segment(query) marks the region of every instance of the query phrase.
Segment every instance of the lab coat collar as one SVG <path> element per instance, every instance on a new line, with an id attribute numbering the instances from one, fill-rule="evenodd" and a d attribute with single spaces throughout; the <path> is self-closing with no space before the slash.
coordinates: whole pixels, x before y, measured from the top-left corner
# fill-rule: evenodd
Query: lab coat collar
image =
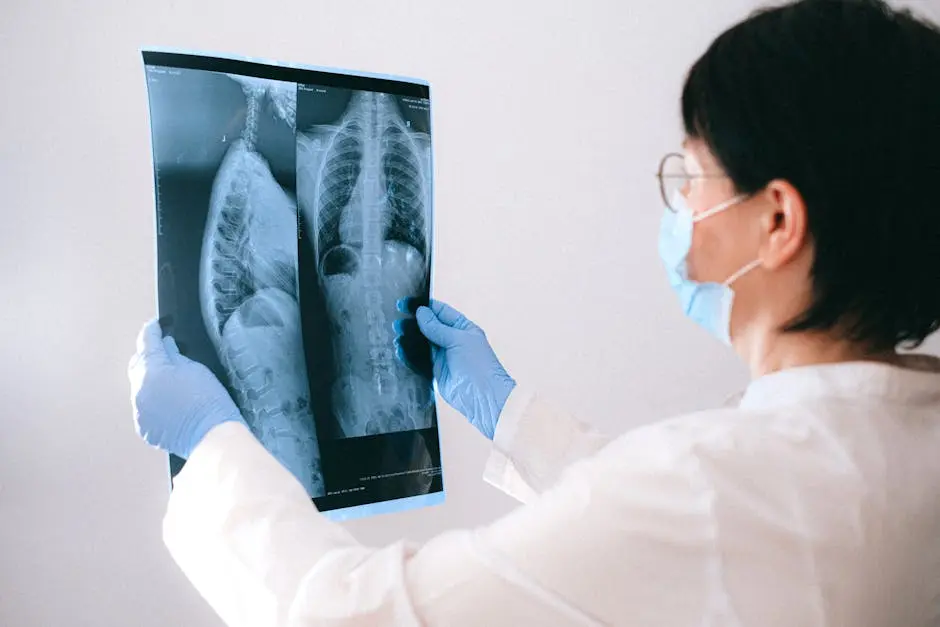
<path id="1" fill-rule="evenodd" d="M 842 398 L 856 400 L 863 398 L 880 399 L 914 405 L 940 405 L 940 359 L 929 355 L 911 354 L 902 356 L 899 365 L 859 361 L 795 367 L 761 376 L 753 381 L 744 392 L 738 406 L 742 408 L 765 408 L 796 403 L 807 400 L 825 398 Z"/>

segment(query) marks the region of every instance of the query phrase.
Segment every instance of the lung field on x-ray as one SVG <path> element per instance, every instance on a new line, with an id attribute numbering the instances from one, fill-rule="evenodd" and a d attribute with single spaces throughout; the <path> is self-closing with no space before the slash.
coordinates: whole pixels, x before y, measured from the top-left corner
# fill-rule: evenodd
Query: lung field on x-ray
<path id="1" fill-rule="evenodd" d="M 308 333 L 307 351 L 311 372 L 311 386 L 318 410 L 332 417 L 332 437 L 345 438 L 427 428 L 436 423 L 431 381 L 407 368 L 395 355 L 393 321 L 401 316 L 395 302 L 407 296 L 427 300 L 429 287 L 431 220 L 430 193 L 430 138 L 405 116 L 397 98 L 375 92 L 339 90 L 302 86 L 298 90 L 297 191 L 304 233 L 316 272 L 302 298 L 306 329 L 320 327 L 325 333 Z"/>
<path id="2" fill-rule="evenodd" d="M 324 495 L 317 432 L 313 417 L 304 354 L 298 293 L 297 208 L 295 198 L 274 179 L 267 159 L 257 150 L 260 116 L 273 114 L 294 131 L 296 120 L 296 84 L 230 75 L 244 92 L 246 111 L 244 127 L 228 148 L 213 182 L 200 259 L 200 304 L 207 333 L 226 372 L 238 406 L 256 437 L 301 482 L 311 497 Z"/>

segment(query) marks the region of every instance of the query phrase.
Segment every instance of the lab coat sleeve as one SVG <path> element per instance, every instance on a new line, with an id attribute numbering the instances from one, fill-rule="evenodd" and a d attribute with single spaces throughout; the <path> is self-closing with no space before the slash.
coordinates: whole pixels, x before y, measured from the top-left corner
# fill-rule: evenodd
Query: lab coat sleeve
<path id="1" fill-rule="evenodd" d="M 556 625 L 625 624 L 693 624 L 701 611 L 702 579 L 700 540 L 712 537 L 686 473 L 659 452 L 659 444 L 642 444 L 623 451 L 610 445 L 600 455 L 572 464 L 555 484 L 530 503 L 483 528 L 456 530 L 441 534 L 420 547 L 402 541 L 377 549 L 361 545 L 340 525 L 319 514 L 300 485 L 240 423 L 224 423 L 209 432 L 177 477 L 164 522 L 164 540 L 177 564 L 222 619 L 231 627 L 399 625 L 403 626 Z M 655 622 L 667 617 L 677 622 Z"/>
<path id="2" fill-rule="evenodd" d="M 484 470 L 484 480 L 509 495 L 524 503 L 529 502 L 555 482 L 563 470 L 573 462 L 591 456 L 609 443 L 611 438 L 546 401 L 530 390 L 518 387 L 512 391 L 497 424 L 492 449 Z"/>

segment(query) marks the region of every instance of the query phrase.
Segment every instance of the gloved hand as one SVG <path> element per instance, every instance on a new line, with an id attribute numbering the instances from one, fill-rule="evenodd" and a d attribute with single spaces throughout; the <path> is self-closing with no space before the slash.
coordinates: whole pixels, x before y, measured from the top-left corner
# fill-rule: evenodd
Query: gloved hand
<path id="1" fill-rule="evenodd" d="M 187 459 L 194 448 L 214 426 L 229 421 L 244 421 L 236 405 L 217 377 L 205 366 L 181 355 L 173 337 L 164 338 L 158 320 L 151 320 L 142 329 L 137 340 L 137 353 L 132 357 L 128 368 L 137 433 L 149 444 Z"/>
<path id="2" fill-rule="evenodd" d="M 429 306 L 419 306 L 413 311 L 421 334 L 431 342 L 431 359 L 438 390 L 446 402 L 462 414 L 482 433 L 489 439 L 493 439 L 499 415 L 516 383 L 504 369 L 487 340 L 484 331 L 453 308 L 438 301 L 431 301 Z M 395 323 L 395 330 L 401 335 L 396 338 L 398 356 L 406 363 L 415 361 L 409 359 L 408 321 L 400 320 Z M 401 311 L 411 313 L 414 308 L 414 301 L 404 301 L 398 305 Z"/>

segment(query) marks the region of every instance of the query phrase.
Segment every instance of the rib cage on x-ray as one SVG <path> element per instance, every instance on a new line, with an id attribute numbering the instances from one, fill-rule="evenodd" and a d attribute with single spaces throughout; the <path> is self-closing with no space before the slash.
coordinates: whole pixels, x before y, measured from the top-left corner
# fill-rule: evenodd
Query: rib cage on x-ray
<path id="1" fill-rule="evenodd" d="M 427 379 L 411 371 L 395 357 L 391 323 L 398 315 L 395 302 L 403 295 L 426 295 L 430 254 L 430 137 L 410 130 L 390 96 L 373 92 L 355 91 L 338 123 L 297 129 L 297 197 L 313 239 L 318 281 L 325 300 L 334 356 L 334 376 L 331 387 L 331 406 L 344 438 L 430 427 L 434 421 L 433 393 Z"/>
<path id="2" fill-rule="evenodd" d="M 200 264 L 200 300 L 206 329 L 235 392 L 236 400 L 250 428 L 259 440 L 301 482 L 312 498 L 324 494 L 320 458 L 302 344 L 298 287 L 297 210 L 295 201 L 277 184 L 265 159 L 254 149 L 259 111 L 265 98 L 269 99 L 278 115 L 293 128 L 296 114 L 296 85 L 234 75 L 229 76 L 241 84 L 247 100 L 246 124 L 240 138 L 230 145 L 213 183 Z"/>
<path id="3" fill-rule="evenodd" d="M 430 257 L 430 138 L 410 130 L 390 96 L 370 92 L 354 92 L 342 119 L 336 124 L 297 129 L 297 202 L 280 187 L 255 145 L 259 111 L 265 102 L 293 129 L 296 122 L 296 85 L 230 74 L 242 87 L 248 108 L 244 130 L 227 151 L 213 183 L 200 261 L 200 302 L 206 329 L 249 427 L 260 441 L 303 485 L 313 498 L 325 494 L 303 345 L 297 241 L 298 202 L 307 222 L 315 256 L 317 282 L 325 303 L 334 360 L 330 404 L 341 438 L 426 428 L 435 424 L 432 389 L 427 379 L 409 370 L 395 355 L 392 321 L 400 316 L 395 304 L 400 297 L 426 295 Z"/>

